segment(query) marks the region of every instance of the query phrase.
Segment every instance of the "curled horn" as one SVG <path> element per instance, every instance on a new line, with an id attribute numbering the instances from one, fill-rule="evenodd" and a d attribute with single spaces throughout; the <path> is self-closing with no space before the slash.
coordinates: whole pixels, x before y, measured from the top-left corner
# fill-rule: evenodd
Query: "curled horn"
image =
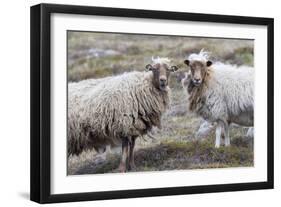
<path id="1" fill-rule="evenodd" d="M 171 66 L 169 70 L 173 72 L 177 71 L 179 68 L 176 66 Z"/>
<path id="2" fill-rule="evenodd" d="M 147 64 L 145 67 L 147 71 L 149 71 L 153 69 L 153 66 L 151 64 Z"/>

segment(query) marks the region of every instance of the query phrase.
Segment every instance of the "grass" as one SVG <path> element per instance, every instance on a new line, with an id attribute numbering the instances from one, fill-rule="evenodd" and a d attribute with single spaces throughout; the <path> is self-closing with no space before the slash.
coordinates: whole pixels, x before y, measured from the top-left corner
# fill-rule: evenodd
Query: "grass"
<path id="1" fill-rule="evenodd" d="M 110 74 L 119 74 L 127 71 L 136 70 L 140 71 L 144 70 L 146 64 L 151 63 L 151 56 L 163 56 L 171 58 L 176 65 L 181 66 L 182 71 L 185 67 L 183 64 L 183 60 L 189 53 L 198 52 L 203 48 L 211 53 L 212 58 L 233 64 L 242 65 L 240 64 L 253 65 L 253 41 L 249 40 L 238 40 L 206 38 L 181 37 L 175 36 L 171 37 L 167 36 L 141 35 L 129 35 L 111 34 L 80 32 L 70 32 L 68 42 L 68 58 L 69 80 L 74 81 L 78 81 L 87 78 L 97 78 L 106 76 Z M 95 49 L 100 50 L 93 55 L 89 51 Z M 106 55 L 108 51 L 115 51 L 115 53 Z"/>
<path id="2" fill-rule="evenodd" d="M 242 141 L 241 138 L 235 138 L 235 145 L 228 147 L 215 148 L 213 143 L 209 140 L 190 142 L 169 141 L 165 141 L 153 146 L 138 149 L 135 154 L 135 162 L 137 167 L 136 171 L 150 171 L 173 170 L 192 169 L 238 167 L 246 167 L 253 166 L 253 152 L 250 143 Z M 113 173 L 118 172 L 118 167 L 120 160 L 120 156 L 117 152 L 113 154 L 109 154 L 107 158 L 104 162 L 97 164 L 95 160 L 92 160 L 82 167 L 77 169 L 77 171 L 69 172 L 69 174 L 83 174 L 106 173 Z"/>
<path id="3" fill-rule="evenodd" d="M 210 55 L 212 59 L 232 64 L 253 66 L 253 41 L 249 40 L 225 39 L 183 37 L 174 36 L 132 35 L 112 34 L 81 32 L 68 32 L 68 80 L 71 82 L 91 78 L 99 78 L 116 75 L 131 71 L 144 71 L 146 64 L 151 63 L 151 56 L 162 56 L 171 58 L 173 63 L 181 68 L 179 71 L 171 74 L 169 86 L 172 88 L 171 107 L 162 117 L 162 129 L 153 129 L 152 134 L 158 139 L 145 141 L 142 139 L 138 139 L 136 145 L 136 171 L 151 171 L 185 169 L 196 169 L 253 166 L 254 161 L 253 148 L 253 140 L 249 139 L 245 137 L 246 131 L 243 127 L 232 127 L 230 132 L 231 142 L 231 147 L 214 148 L 214 130 L 205 139 L 199 140 L 195 139 L 195 134 L 202 122 L 200 118 L 187 112 L 186 97 L 182 89 L 178 79 L 187 69 L 182 62 L 189 53 L 198 52 L 203 48 L 211 53 Z M 88 151 L 84 152 L 79 156 L 73 156 L 68 159 L 68 174 L 84 174 L 118 172 L 117 169 L 120 159 L 120 149 L 114 149 L 108 153 L 106 159 L 97 155 L 95 151 Z"/>

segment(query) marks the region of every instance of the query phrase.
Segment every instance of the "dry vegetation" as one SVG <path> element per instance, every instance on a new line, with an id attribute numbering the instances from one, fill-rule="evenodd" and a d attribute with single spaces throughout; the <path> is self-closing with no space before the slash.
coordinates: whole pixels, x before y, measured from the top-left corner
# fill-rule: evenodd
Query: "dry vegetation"
<path id="1" fill-rule="evenodd" d="M 171 77 L 170 86 L 172 89 L 172 103 L 171 107 L 163 117 L 162 130 L 154 129 L 152 133 L 158 139 L 152 140 L 146 137 L 137 140 L 136 153 L 135 157 L 136 161 L 137 171 L 148 171 L 182 169 L 215 168 L 245 166 L 253 166 L 253 140 L 245 137 L 246 129 L 242 127 L 231 128 L 232 145 L 229 147 L 222 147 L 217 150 L 214 146 L 214 132 L 210 133 L 205 139 L 200 140 L 196 140 L 194 135 L 199 127 L 202 120 L 191 114 L 187 114 L 186 110 L 185 95 L 182 90 L 179 80 L 186 68 L 182 63 L 184 57 L 193 52 L 197 52 L 203 48 L 211 52 L 211 56 L 216 60 L 239 65 L 243 64 L 248 65 L 253 65 L 253 41 L 249 40 L 217 39 L 205 38 L 178 37 L 143 35 L 129 35 L 104 33 L 68 32 L 68 81 L 77 81 L 89 78 L 99 78 L 113 75 L 117 75 L 127 71 L 143 71 L 146 64 L 151 62 L 151 56 L 163 56 L 171 58 L 175 64 L 182 69 Z M 85 174 L 115 172 L 119 162 L 120 156 L 119 149 L 113 149 L 102 156 L 97 155 L 95 151 L 90 151 L 84 152 L 79 156 L 73 156 L 68 159 L 68 174 Z"/>

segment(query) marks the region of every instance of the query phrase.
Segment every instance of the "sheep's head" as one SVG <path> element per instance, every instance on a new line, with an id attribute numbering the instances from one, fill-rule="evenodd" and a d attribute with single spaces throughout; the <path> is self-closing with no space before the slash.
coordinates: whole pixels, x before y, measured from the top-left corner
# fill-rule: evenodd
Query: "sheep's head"
<path id="1" fill-rule="evenodd" d="M 170 73 L 178 70 L 178 67 L 176 66 L 170 66 L 170 60 L 166 58 L 158 58 L 160 57 L 156 58 L 157 59 L 152 58 L 153 63 L 151 64 L 146 65 L 146 70 L 151 71 L 152 71 L 153 75 L 153 82 L 154 86 L 162 91 L 166 91 L 168 86 Z"/>
<path id="2" fill-rule="evenodd" d="M 212 65 L 212 63 L 209 59 L 208 61 L 208 57 L 207 53 L 202 50 L 201 50 L 199 54 L 192 54 L 187 58 L 189 59 L 184 60 L 184 62 L 190 69 L 191 79 L 195 87 L 196 86 L 200 86 L 204 79 L 207 73 L 207 69 Z"/>

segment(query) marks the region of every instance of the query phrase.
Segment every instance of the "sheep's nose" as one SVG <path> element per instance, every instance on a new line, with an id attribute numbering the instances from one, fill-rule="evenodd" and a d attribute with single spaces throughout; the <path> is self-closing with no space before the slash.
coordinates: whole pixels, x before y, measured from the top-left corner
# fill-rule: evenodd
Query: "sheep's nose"
<path id="1" fill-rule="evenodd" d="M 200 82 L 200 78 L 194 78 L 195 82 Z"/>
<path id="2" fill-rule="evenodd" d="M 165 86 L 166 84 L 166 79 L 160 79 L 160 86 Z"/>
<path id="3" fill-rule="evenodd" d="M 160 82 L 162 83 L 166 83 L 166 78 L 160 78 Z"/>

